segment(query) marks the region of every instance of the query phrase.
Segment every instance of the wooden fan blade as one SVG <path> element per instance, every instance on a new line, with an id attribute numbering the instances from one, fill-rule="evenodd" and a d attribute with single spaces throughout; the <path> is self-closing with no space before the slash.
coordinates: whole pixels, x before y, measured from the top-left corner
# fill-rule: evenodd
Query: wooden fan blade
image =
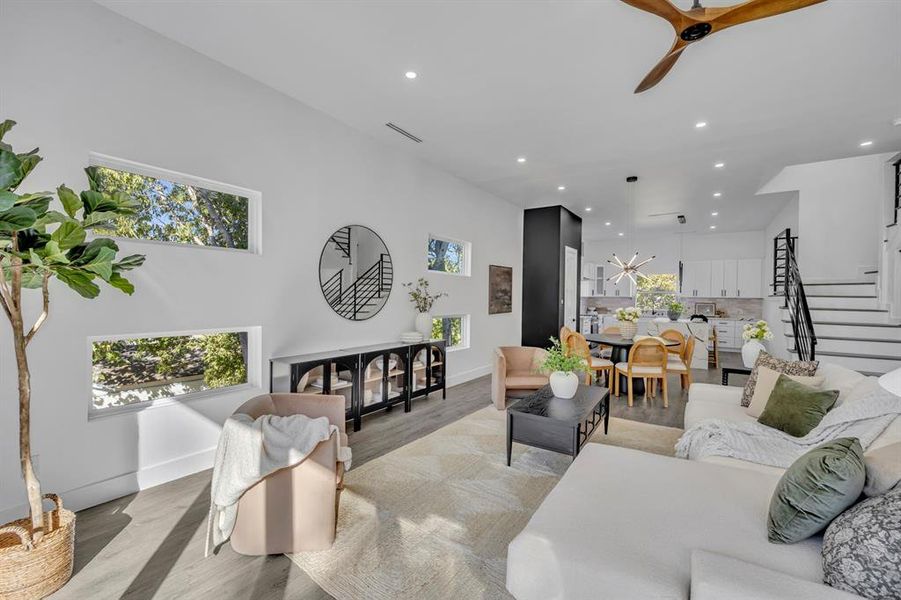
<path id="1" fill-rule="evenodd" d="M 621 1 L 634 7 L 658 16 L 670 22 L 678 30 L 682 21 L 686 15 L 667 0 L 621 0 Z"/>
<path id="2" fill-rule="evenodd" d="M 711 22 L 715 29 L 720 29 L 789 12 L 820 3 L 826 0 L 750 0 L 726 10 L 726 11 L 714 18 Z"/>
<path id="3" fill-rule="evenodd" d="M 680 39 L 678 37 L 672 48 L 657 64 L 639 84 L 634 93 L 639 94 L 656 85 L 662 80 L 675 64 L 683 51 L 688 45 Z"/>

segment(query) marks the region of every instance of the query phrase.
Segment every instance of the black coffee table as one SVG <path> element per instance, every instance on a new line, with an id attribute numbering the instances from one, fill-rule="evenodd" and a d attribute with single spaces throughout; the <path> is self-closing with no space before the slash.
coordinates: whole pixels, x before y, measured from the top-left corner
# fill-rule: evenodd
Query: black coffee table
<path id="1" fill-rule="evenodd" d="M 576 394 L 572 399 L 556 398 L 548 385 L 507 408 L 507 466 L 511 464 L 512 443 L 515 442 L 569 455 L 574 459 L 602 420 L 606 435 L 609 422 L 609 390 L 605 387 L 580 385 Z"/>

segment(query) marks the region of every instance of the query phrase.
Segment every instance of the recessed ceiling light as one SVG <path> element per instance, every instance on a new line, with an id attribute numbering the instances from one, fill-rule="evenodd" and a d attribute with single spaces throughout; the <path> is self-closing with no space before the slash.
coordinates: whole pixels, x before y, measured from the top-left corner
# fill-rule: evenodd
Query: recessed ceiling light
<path id="1" fill-rule="evenodd" d="M 566 190 L 566 186 L 564 185 L 560 185 L 557 187 L 558 191 L 564 191 Z"/>
<path id="2" fill-rule="evenodd" d="M 714 164 L 714 167 L 720 169 L 718 168 L 723 168 L 725 165 L 725 163 L 721 162 L 719 162 Z"/>
<path id="3" fill-rule="evenodd" d="M 893 125 L 896 126 L 901 126 L 901 117 L 900 117 L 893 119 Z"/>
<path id="4" fill-rule="evenodd" d="M 860 147 L 867 147 L 873 145 L 874 142 L 872 140 L 869 140 L 859 143 Z"/>
<path id="5" fill-rule="evenodd" d="M 716 229 L 716 225 L 710 225 L 709 227 L 711 230 Z"/>
<path id="6" fill-rule="evenodd" d="M 618 235 L 619 236 L 624 236 L 624 233 L 623 232 L 619 232 Z"/>
<path id="7" fill-rule="evenodd" d="M 695 127 L 699 129 L 701 128 L 705 128 L 707 126 L 707 122 L 703 121 L 701 121 L 696 123 Z"/>
<path id="8" fill-rule="evenodd" d="M 515 160 L 519 163 L 525 163 L 526 161 L 526 157 L 519 157 Z"/>
<path id="9" fill-rule="evenodd" d="M 722 197 L 722 193 L 720 192 L 715 192 L 714 194 L 713 192 L 713 197 L 718 198 Z"/>
<path id="10" fill-rule="evenodd" d="M 588 212 L 589 212 L 593 209 L 591 207 L 587 207 L 584 209 Z"/>
<path id="11" fill-rule="evenodd" d="M 718 212 L 715 211 L 711 213 L 711 216 L 715 216 L 714 217 L 718 216 Z"/>
<path id="12" fill-rule="evenodd" d="M 416 79 L 418 75 L 416 72 L 412 71 L 407 71 L 404 76 L 408 79 Z"/>
<path id="13" fill-rule="evenodd" d="M 608 221 L 603 224 L 606 226 L 610 226 L 612 223 Z"/>

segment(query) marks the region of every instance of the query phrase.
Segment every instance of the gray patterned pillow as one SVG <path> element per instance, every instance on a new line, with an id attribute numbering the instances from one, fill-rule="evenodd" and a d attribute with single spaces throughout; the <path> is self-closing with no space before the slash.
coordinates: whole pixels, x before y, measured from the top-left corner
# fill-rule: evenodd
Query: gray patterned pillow
<path id="1" fill-rule="evenodd" d="M 901 600 L 901 489 L 891 491 L 883 495 L 867 499 L 851 507 L 835 519 L 826 530 L 823 540 L 824 581 L 830 586 L 874 600 Z"/>
<path id="2" fill-rule="evenodd" d="M 757 358 L 754 366 L 744 389 L 741 401 L 741 407 L 749 407 L 753 396 L 757 381 L 759 367 L 766 367 L 782 374 L 796 376 L 815 376 L 818 365 L 818 361 L 789 361 L 777 358 L 770 355 L 765 352 L 761 351 Z"/>

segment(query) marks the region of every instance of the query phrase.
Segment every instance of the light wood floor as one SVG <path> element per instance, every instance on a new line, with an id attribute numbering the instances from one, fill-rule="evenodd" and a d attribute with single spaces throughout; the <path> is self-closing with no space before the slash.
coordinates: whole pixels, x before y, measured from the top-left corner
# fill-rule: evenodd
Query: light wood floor
<path id="1" fill-rule="evenodd" d="M 210 471 L 205 471 L 77 513 L 75 576 L 53 599 L 67 599 L 227 599 L 267 600 L 331 598 L 285 556 L 248 557 L 235 554 L 227 544 L 217 556 L 205 559 L 203 553 L 209 497 Z M 490 378 L 484 377 L 449 389 L 446 401 L 438 395 L 416 401 L 412 414 L 399 409 L 366 417 L 361 432 L 349 434 L 356 465 L 362 464 L 490 404 Z M 679 390 L 676 378 L 671 378 L 670 407 L 664 410 L 661 398 L 646 401 L 637 397 L 632 408 L 627 407 L 625 396 L 611 399 L 611 416 L 681 428 L 687 394 Z M 720 373 L 719 369 L 693 372 L 694 381 L 720 383 Z M 724 366 L 737 366 L 741 362 L 737 354 L 720 354 Z"/>

